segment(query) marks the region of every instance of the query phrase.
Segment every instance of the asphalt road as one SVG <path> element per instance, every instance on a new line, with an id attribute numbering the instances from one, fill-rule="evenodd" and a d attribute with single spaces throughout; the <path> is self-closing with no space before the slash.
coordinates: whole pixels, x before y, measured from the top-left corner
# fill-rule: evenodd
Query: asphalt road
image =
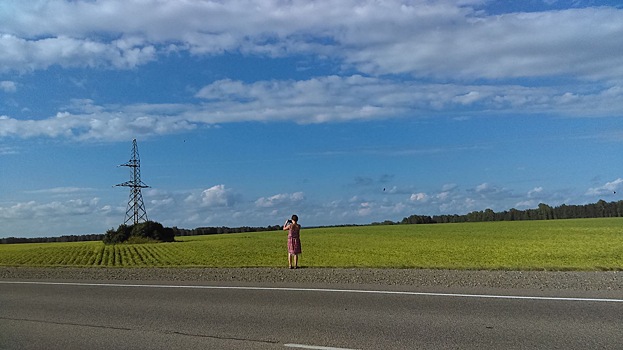
<path id="1" fill-rule="evenodd" d="M 591 299 L 557 298 L 554 294 L 544 298 L 496 296 L 483 289 L 479 294 L 453 294 L 452 290 L 418 292 L 416 288 L 397 294 L 398 287 L 384 293 L 377 285 L 374 291 L 336 290 L 335 286 L 311 285 L 298 285 L 293 288 L 277 288 L 273 285 L 246 284 L 241 288 L 221 283 L 182 285 L 169 282 L 160 285 L 117 282 L 110 283 L 77 281 L 73 284 L 66 281 L 57 284 L 0 280 L 0 349 L 306 349 L 623 349 L 623 299 Z"/>

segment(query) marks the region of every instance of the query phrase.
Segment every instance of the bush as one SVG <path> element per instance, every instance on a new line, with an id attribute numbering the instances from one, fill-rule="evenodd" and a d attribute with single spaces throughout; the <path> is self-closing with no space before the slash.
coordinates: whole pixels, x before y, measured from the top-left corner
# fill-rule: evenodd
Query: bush
<path id="1" fill-rule="evenodd" d="M 123 243 L 129 239 L 131 233 L 132 227 L 123 224 L 118 227 L 118 230 L 111 229 L 107 231 L 104 237 L 103 242 L 106 244 L 112 244 Z"/>
<path id="2" fill-rule="evenodd" d="M 140 223 L 129 226 L 124 224 L 120 225 L 117 230 L 111 229 L 106 232 L 103 241 L 106 244 L 114 244 L 127 242 L 130 238 L 132 242 L 145 242 L 149 241 L 162 242 L 174 242 L 174 229 L 165 227 L 159 223 L 151 221 Z"/>

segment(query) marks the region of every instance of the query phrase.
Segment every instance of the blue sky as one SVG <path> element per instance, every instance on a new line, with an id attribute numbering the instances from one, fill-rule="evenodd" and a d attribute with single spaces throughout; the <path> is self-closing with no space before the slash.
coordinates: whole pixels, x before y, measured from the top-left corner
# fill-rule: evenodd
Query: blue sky
<path id="1" fill-rule="evenodd" d="M 618 1 L 502 1 L 468 0 L 359 1 L 351 0 L 303 1 L 266 0 L 196 1 L 117 0 L 97 1 L 6 1 L 0 3 L 0 237 L 25 237 L 102 233 L 123 223 L 129 190 L 114 185 L 130 180 L 129 169 L 116 167 L 130 160 L 133 138 L 138 140 L 143 182 L 152 187 L 142 190 L 148 217 L 169 226 L 192 228 L 204 226 L 263 226 L 279 224 L 294 212 L 305 226 L 397 221 L 412 214 L 461 214 L 488 208 L 495 210 L 535 208 L 540 203 L 559 205 L 621 200 L 623 192 L 623 10 Z"/>

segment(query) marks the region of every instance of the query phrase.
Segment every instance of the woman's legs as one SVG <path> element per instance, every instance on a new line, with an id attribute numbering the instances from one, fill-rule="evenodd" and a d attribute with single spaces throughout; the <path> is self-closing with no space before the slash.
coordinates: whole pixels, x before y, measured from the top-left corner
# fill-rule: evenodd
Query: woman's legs
<path id="1" fill-rule="evenodd" d="M 298 261 L 299 259 L 298 254 L 294 254 L 288 253 L 288 267 L 291 268 L 298 268 Z"/>

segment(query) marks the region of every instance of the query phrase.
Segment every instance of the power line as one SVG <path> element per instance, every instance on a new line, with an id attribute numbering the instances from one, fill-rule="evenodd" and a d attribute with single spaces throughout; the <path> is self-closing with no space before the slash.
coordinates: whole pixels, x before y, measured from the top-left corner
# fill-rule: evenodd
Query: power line
<path id="1" fill-rule="evenodd" d="M 142 188 L 150 188 L 141 181 L 140 170 L 140 159 L 136 139 L 133 139 L 133 146 L 131 159 L 126 163 L 118 166 L 130 167 L 131 173 L 131 180 L 117 185 L 115 186 L 130 187 L 130 192 L 129 199 L 125 217 L 124 225 L 132 222 L 134 225 L 142 221 L 148 221 L 147 214 L 145 208 L 141 191 Z"/>

